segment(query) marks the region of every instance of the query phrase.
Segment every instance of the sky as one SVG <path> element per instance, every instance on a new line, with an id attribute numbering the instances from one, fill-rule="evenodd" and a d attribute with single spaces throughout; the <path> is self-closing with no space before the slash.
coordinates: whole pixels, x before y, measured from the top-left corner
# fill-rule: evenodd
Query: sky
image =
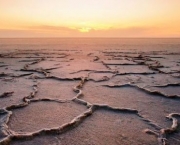
<path id="1" fill-rule="evenodd" d="M 7 38 L 38 37 L 180 37 L 180 0 L 0 0 L 0 38 Z"/>

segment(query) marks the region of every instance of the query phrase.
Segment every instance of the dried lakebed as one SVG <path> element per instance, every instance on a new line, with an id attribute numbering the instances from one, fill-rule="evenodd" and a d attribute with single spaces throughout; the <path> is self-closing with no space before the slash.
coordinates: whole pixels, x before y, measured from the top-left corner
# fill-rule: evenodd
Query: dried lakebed
<path id="1" fill-rule="evenodd" d="M 40 144 L 67 145 L 73 144 L 74 145 L 130 145 L 168 145 L 180 145 L 180 109 L 179 105 L 180 101 L 180 52 L 174 53 L 166 51 L 149 51 L 143 52 L 112 50 L 97 51 L 67 50 L 50 50 L 45 49 L 41 50 L 17 50 L 0 53 L 0 145 L 36 145 Z"/>

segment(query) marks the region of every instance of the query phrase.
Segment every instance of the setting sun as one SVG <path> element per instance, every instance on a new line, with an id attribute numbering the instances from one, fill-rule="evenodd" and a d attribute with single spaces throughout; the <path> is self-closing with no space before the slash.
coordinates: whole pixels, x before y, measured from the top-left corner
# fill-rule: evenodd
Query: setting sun
<path id="1" fill-rule="evenodd" d="M 77 29 L 81 32 L 88 32 L 92 29 L 87 27 L 83 27 L 79 29 Z"/>

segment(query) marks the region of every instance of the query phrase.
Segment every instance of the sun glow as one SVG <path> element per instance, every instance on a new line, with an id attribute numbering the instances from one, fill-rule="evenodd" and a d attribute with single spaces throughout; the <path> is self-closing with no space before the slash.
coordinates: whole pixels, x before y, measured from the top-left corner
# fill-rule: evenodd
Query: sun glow
<path id="1" fill-rule="evenodd" d="M 80 30 L 78 31 L 85 33 L 90 31 L 92 29 L 88 27 L 83 27 L 77 30 Z"/>

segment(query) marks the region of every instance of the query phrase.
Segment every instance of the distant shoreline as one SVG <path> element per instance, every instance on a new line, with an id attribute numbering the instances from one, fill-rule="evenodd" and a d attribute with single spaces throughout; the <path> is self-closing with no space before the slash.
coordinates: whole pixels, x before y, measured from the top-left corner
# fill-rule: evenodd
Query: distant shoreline
<path id="1" fill-rule="evenodd" d="M 180 39 L 180 37 L 7 37 L 3 38 L 4 37 L 0 38 L 1 39 Z"/>

